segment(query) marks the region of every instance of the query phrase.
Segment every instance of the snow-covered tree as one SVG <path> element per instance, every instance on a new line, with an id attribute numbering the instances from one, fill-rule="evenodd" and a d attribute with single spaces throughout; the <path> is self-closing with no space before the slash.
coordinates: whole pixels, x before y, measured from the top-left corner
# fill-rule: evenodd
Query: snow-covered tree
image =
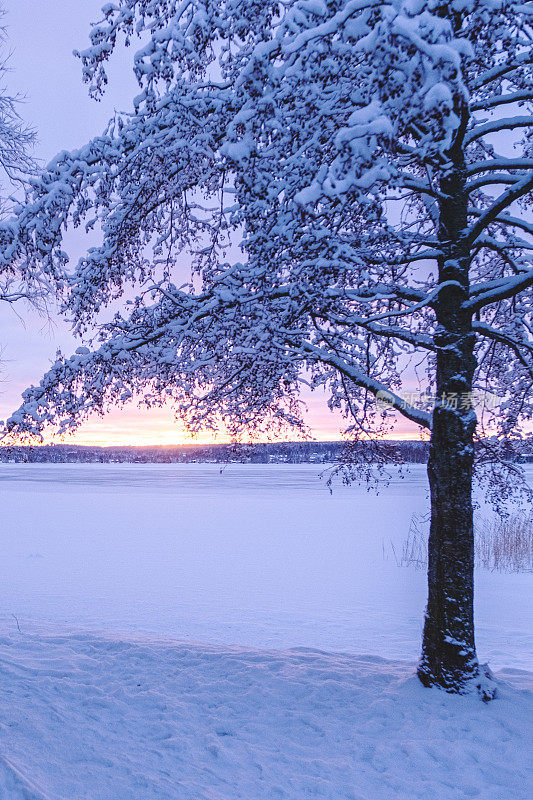
<path id="1" fill-rule="evenodd" d="M 51 288 L 51 278 L 59 278 L 55 272 L 53 276 L 46 274 L 46 268 L 39 267 L 34 270 L 24 258 L 17 260 L 14 256 L 14 250 L 12 246 L 14 238 L 14 229 L 18 227 L 16 221 L 11 220 L 13 204 L 8 195 L 22 185 L 26 176 L 34 170 L 34 164 L 29 154 L 33 145 L 35 136 L 34 131 L 25 124 L 18 112 L 19 99 L 10 94 L 1 84 L 7 71 L 7 58 L 0 57 L 0 301 L 11 303 L 25 300 L 42 309 Z M 5 49 L 7 38 L 6 30 L 0 26 L 0 48 Z M 4 14 L 0 6 L 0 20 Z M 20 243 L 15 249 L 20 253 Z"/>
<path id="2" fill-rule="evenodd" d="M 61 236 L 69 223 L 101 232 L 101 245 L 90 249 L 72 272 L 64 303 L 81 335 L 98 322 L 100 343 L 59 358 L 37 387 L 29 389 L 9 424 L 13 429 L 34 431 L 51 421 L 70 428 L 88 415 L 140 392 L 148 404 L 171 401 L 193 430 L 225 422 L 233 433 L 280 424 L 301 425 L 297 395 L 302 382 L 328 388 L 331 407 L 345 411 L 354 436 L 380 439 L 395 411 L 430 432 L 431 528 L 429 546 L 429 595 L 418 675 L 423 683 L 462 693 L 476 687 L 489 697 L 474 644 L 472 479 L 475 450 L 506 448 L 532 414 L 531 305 L 533 226 L 524 210 L 531 207 L 533 184 L 532 3 L 497 0 L 118 0 L 103 7 L 104 19 L 91 30 L 91 46 L 80 54 L 85 78 L 96 97 L 106 88 L 106 64 L 120 41 L 141 37 L 133 64 L 140 88 L 131 113 L 117 114 L 103 134 L 76 152 L 61 152 L 34 183 L 11 246 L 16 252 L 18 235 L 34 268 L 61 269 L 65 262 Z M 417 373 L 433 399 L 424 405 L 404 397 L 405 381 Z M 135 296 L 107 325 L 100 322 L 130 283 L 138 286 Z M 498 398 L 498 407 L 476 412 L 471 397 L 477 390 Z"/>

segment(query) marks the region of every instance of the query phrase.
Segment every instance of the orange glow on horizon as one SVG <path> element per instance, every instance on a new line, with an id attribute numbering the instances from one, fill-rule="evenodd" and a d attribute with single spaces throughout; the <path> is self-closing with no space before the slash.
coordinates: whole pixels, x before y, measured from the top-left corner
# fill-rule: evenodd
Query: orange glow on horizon
<path id="1" fill-rule="evenodd" d="M 107 447 L 114 446 L 171 446 L 230 443 L 231 439 L 227 432 L 222 431 L 216 435 L 213 431 L 205 431 L 193 436 L 187 431 L 182 423 L 176 420 L 170 407 L 146 409 L 141 407 L 130 406 L 121 410 L 113 409 L 104 416 L 91 419 L 73 433 L 60 436 L 46 431 L 42 442 L 32 441 L 31 444 L 67 444 Z M 328 409 L 324 399 L 316 395 L 306 399 L 307 411 L 305 419 L 309 427 L 310 438 L 319 442 L 343 440 L 342 432 L 346 427 L 346 420 L 338 413 L 333 413 Z M 395 429 L 384 438 L 397 441 L 420 440 L 427 439 L 427 432 L 406 420 L 399 419 Z M 294 430 L 288 430 L 281 435 L 268 439 L 266 435 L 252 441 L 293 441 L 303 438 Z M 29 443 L 10 440 L 10 444 Z M 242 441 L 251 441 L 244 436 Z"/>
<path id="2" fill-rule="evenodd" d="M 156 438 L 148 432 L 144 435 L 133 440 L 127 435 L 111 437 L 106 439 L 95 436 L 84 435 L 74 436 L 66 435 L 62 436 L 44 437 L 42 441 L 10 441 L 6 443 L 0 443 L 0 447 L 19 446 L 26 446 L 39 447 L 47 445 L 68 445 L 100 447 L 160 447 L 165 448 L 201 445 L 215 445 L 228 444 L 232 441 L 230 437 L 224 436 L 213 437 L 206 434 L 193 437 L 191 436 L 180 438 L 171 436 Z M 421 441 L 428 440 L 429 436 L 417 435 L 411 432 L 393 432 L 382 439 L 389 441 Z M 297 435 L 288 435 L 284 437 L 276 437 L 269 439 L 248 440 L 244 438 L 241 443 L 250 443 L 261 444 L 299 441 Z M 341 431 L 329 435 L 319 436 L 312 433 L 309 441 L 324 442 L 344 441 Z"/>
<path id="3" fill-rule="evenodd" d="M 190 445 L 226 444 L 232 442 L 231 437 L 226 434 L 218 434 L 208 431 L 193 435 L 189 433 L 178 422 L 166 426 L 160 425 L 140 424 L 133 427 L 129 424 L 109 425 L 103 422 L 86 424 L 73 434 L 57 435 L 50 434 L 44 436 L 42 441 L 20 441 L 12 440 L 8 444 L 29 444 L 36 446 L 53 444 L 104 447 L 120 446 L 125 447 L 168 447 Z M 319 442 L 340 441 L 344 438 L 342 434 L 342 427 L 329 426 L 319 429 L 312 427 L 310 431 L 310 440 Z M 409 441 L 428 439 L 427 431 L 420 432 L 415 426 L 405 430 L 399 427 L 382 438 L 392 441 Z M 297 441 L 303 438 L 296 431 L 288 430 L 284 435 L 254 439 L 243 437 L 242 442 L 282 442 Z"/>

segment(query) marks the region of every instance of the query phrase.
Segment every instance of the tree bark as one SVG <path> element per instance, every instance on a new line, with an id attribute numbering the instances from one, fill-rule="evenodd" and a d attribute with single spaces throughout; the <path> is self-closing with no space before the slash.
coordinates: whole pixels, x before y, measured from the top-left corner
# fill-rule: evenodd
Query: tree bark
<path id="1" fill-rule="evenodd" d="M 475 415 L 459 413 L 440 407 L 435 409 L 428 468 L 431 497 L 431 522 L 428 553 L 428 600 L 424 629 L 422 655 L 418 672 L 421 681 L 426 685 L 436 685 L 450 692 L 465 693 L 480 676 L 475 646 L 473 608 L 474 592 L 473 576 L 474 556 L 472 493 L 472 475 L 473 457 L 472 434 L 475 424 Z"/>
<path id="2" fill-rule="evenodd" d="M 470 314 L 462 309 L 462 303 L 468 295 L 470 256 L 463 244 L 467 220 L 467 201 L 465 168 L 463 150 L 459 146 L 449 153 L 451 166 L 440 187 L 445 199 L 441 200 L 439 237 L 444 255 L 439 264 L 439 283 L 454 281 L 439 293 L 435 308 L 437 324 L 434 340 L 437 347 L 436 382 L 436 402 L 433 414 L 428 471 L 431 499 L 431 521 L 428 552 L 428 600 L 424 628 L 422 654 L 418 670 L 419 679 L 427 686 L 437 686 L 453 693 L 465 693 L 477 687 L 486 700 L 492 692 L 479 665 L 475 647 L 473 605 L 474 599 L 474 545 L 472 487 L 474 449 L 473 440 L 477 420 L 472 401 L 473 376 L 476 364 L 474 353 L 475 338 Z M 462 122 L 466 128 L 466 111 Z"/>

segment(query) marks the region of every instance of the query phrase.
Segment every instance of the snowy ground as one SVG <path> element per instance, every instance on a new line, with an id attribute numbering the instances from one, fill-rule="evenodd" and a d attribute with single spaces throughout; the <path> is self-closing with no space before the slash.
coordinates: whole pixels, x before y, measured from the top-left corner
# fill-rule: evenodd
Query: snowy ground
<path id="1" fill-rule="evenodd" d="M 377 497 L 360 487 L 338 487 L 331 496 L 313 466 L 229 466 L 221 475 L 216 465 L 0 465 L 0 487 L 4 522 L 0 566 L 0 657 L 2 664 L 0 716 L 0 800 L 238 800 L 325 798 L 360 800 L 460 800 L 464 798 L 532 800 L 533 780 L 526 773 L 533 706 L 533 575 L 477 574 L 478 651 L 504 681 L 499 701 L 488 705 L 423 690 L 411 676 L 418 653 L 426 576 L 395 565 L 390 542 L 400 551 L 412 513 L 427 507 L 425 471 L 416 466 L 405 480 L 396 479 Z"/>
<path id="2" fill-rule="evenodd" d="M 0 774 L 0 797 L 12 800 L 287 800 L 310 798 L 348 800 L 531 800 L 531 784 L 528 780 L 529 745 L 533 731 L 533 695 L 503 687 L 501 699 L 486 706 L 474 698 L 456 698 L 423 689 L 412 675 L 411 666 L 370 657 L 328 654 L 310 650 L 274 651 L 110 640 L 79 636 L 2 641 L 2 770 Z"/>

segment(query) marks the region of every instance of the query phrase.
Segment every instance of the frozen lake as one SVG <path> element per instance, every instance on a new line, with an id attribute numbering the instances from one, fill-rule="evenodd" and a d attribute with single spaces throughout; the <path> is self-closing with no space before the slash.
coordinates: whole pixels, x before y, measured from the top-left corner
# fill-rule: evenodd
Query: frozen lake
<path id="1" fill-rule="evenodd" d="M 3 521 L 0 566 L 0 613 L 3 630 L 16 629 L 15 614 L 22 631 L 88 628 L 92 630 L 159 635 L 176 639 L 272 648 L 310 647 L 416 661 L 426 594 L 425 574 L 395 565 L 390 542 L 400 551 L 413 513 L 427 510 L 426 468 L 416 465 L 404 479 L 396 478 L 376 496 L 363 486 L 337 487 L 330 495 L 317 465 L 230 465 L 221 472 L 219 465 L 4 464 L 0 466 L 0 485 Z M 533 670 L 533 575 L 478 572 L 476 604 L 479 656 L 496 668 L 508 666 Z"/>

